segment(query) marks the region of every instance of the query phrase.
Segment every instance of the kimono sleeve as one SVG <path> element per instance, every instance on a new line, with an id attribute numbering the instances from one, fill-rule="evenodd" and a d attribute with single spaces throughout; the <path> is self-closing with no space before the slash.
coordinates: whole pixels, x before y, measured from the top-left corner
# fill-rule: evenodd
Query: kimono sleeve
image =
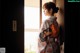
<path id="1" fill-rule="evenodd" d="M 45 40 L 43 31 L 47 29 L 48 27 L 47 28 L 48 24 L 47 21 L 44 21 L 41 26 L 40 32 L 39 36 L 41 41 L 44 42 Z"/>

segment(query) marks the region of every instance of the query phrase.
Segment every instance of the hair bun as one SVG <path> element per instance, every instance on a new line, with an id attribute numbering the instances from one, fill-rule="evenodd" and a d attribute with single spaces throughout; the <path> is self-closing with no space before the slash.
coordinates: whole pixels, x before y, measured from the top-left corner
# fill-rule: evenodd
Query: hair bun
<path id="1" fill-rule="evenodd" d="M 57 10 L 60 10 L 58 9 L 60 8 L 56 7 Z"/>
<path id="2" fill-rule="evenodd" d="M 57 6 L 55 9 L 55 13 L 57 13 L 59 9 Z"/>

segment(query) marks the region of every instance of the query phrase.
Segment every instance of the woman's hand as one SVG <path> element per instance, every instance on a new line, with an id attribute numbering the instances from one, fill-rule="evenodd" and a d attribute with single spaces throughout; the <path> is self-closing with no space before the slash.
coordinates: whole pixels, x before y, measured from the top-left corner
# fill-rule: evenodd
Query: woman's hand
<path id="1" fill-rule="evenodd" d="M 51 34 L 51 32 L 48 32 L 44 31 L 45 36 L 47 36 Z"/>

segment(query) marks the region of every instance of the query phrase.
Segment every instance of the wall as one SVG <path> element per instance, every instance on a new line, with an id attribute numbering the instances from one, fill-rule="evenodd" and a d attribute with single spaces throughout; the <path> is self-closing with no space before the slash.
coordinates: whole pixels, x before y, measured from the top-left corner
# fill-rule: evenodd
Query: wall
<path id="1" fill-rule="evenodd" d="M 56 6 L 59 7 L 59 10 L 57 14 L 56 15 L 58 19 L 57 20 L 59 24 L 63 27 L 63 32 L 64 30 L 64 17 L 65 19 L 64 14 L 64 0 L 56 0 Z M 63 42 L 61 53 L 64 53 L 64 44 Z M 64 35 L 64 32 L 63 33 Z"/>
<path id="2" fill-rule="evenodd" d="M 59 10 L 56 16 L 57 16 L 58 20 L 57 20 L 60 25 L 64 26 L 64 0 L 56 0 L 56 6 L 59 7 Z"/>

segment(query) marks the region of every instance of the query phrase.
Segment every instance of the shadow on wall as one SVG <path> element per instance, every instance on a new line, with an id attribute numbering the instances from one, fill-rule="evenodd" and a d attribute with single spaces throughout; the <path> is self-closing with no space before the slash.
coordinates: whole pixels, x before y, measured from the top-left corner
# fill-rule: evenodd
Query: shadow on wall
<path id="1" fill-rule="evenodd" d="M 56 0 L 56 6 L 59 7 L 59 10 L 57 14 L 56 15 L 58 19 L 57 18 L 58 23 L 64 27 L 64 0 Z"/>

